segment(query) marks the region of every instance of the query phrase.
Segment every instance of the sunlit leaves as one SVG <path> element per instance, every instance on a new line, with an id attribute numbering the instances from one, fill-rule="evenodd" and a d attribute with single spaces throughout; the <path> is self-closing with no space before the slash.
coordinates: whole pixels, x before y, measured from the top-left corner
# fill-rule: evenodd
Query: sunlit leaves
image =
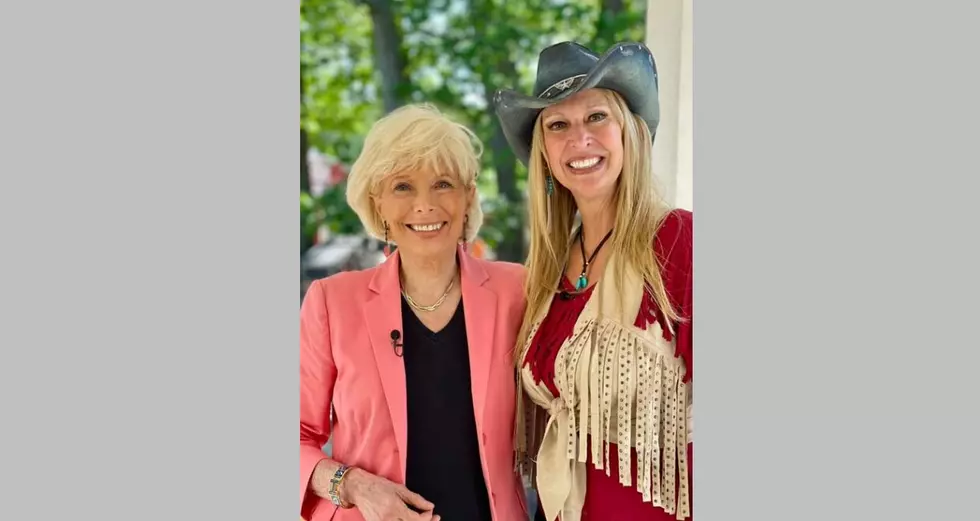
<path id="1" fill-rule="evenodd" d="M 301 7 L 301 78 L 304 85 L 300 124 L 308 131 L 311 145 L 349 165 L 357 156 L 369 127 L 383 112 L 381 78 L 374 55 L 374 28 L 369 3 L 390 3 L 406 64 L 404 73 L 409 83 L 399 86 L 406 100 L 434 103 L 454 118 L 473 129 L 485 145 L 480 191 L 486 195 L 488 220 L 484 235 L 492 243 L 517 233 L 523 225 L 520 207 L 500 196 L 500 192 L 523 193 L 525 170 L 507 150 L 494 150 L 491 144 L 497 125 L 487 101 L 497 88 L 515 88 L 529 93 L 534 81 L 538 53 L 545 47 L 563 40 L 576 40 L 601 52 L 617 40 L 643 40 L 645 0 L 625 0 L 606 4 L 604 0 L 303 0 Z M 349 214 L 326 215 L 313 209 L 334 202 L 343 205 L 335 192 L 316 202 L 306 201 L 308 211 L 319 218 L 351 219 Z M 500 164 L 515 175 L 497 176 Z M 618 4 L 624 6 L 620 12 L 612 12 Z M 346 230 L 350 223 L 334 226 Z"/>

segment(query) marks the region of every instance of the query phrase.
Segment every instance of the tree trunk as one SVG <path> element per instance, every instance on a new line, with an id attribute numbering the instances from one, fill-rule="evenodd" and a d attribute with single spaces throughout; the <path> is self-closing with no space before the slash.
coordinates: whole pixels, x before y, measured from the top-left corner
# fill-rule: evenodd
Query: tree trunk
<path id="1" fill-rule="evenodd" d="M 598 48 L 592 49 L 596 52 L 601 53 L 614 44 L 617 43 L 618 37 L 616 33 L 616 26 L 612 22 L 624 9 L 624 0 L 603 0 L 600 9 L 600 15 L 596 27 L 596 35 L 594 39 L 594 45 Z"/>
<path id="2" fill-rule="evenodd" d="M 373 25 L 374 60 L 381 77 L 381 88 L 384 112 L 389 113 L 403 104 L 408 90 L 408 80 L 406 74 L 406 58 L 401 47 L 401 33 L 397 25 L 393 8 L 390 0 L 362 0 L 370 9 Z"/>
<path id="3" fill-rule="evenodd" d="M 492 153 L 493 166 L 496 172 L 498 193 L 500 197 L 506 198 L 518 218 L 520 225 L 514 233 L 508 234 L 498 246 L 496 253 L 499 259 L 519 263 L 525 261 L 524 242 L 524 226 L 523 197 L 518 192 L 516 184 L 516 157 L 506 139 L 492 106 L 489 108 L 493 129 L 493 133 L 489 143 Z M 500 58 L 495 69 L 506 78 L 517 78 L 517 72 L 512 62 L 508 59 Z M 498 86 L 492 85 L 490 77 L 484 77 L 484 90 L 489 98 Z"/>
<path id="4" fill-rule="evenodd" d="M 301 162 L 300 160 L 300 188 L 301 192 L 309 192 L 310 186 L 310 181 L 308 163 L 307 159 L 309 148 L 309 139 L 305 130 L 301 125 L 300 130 Z M 312 246 L 312 238 L 305 231 L 305 224 L 302 220 L 301 214 L 300 232 L 301 238 L 300 244 L 301 248 L 301 252 L 305 252 L 308 248 Z M 303 86 L 304 80 L 304 75 L 302 71 L 300 80 L 301 88 L 301 101 L 305 95 Z"/>
<path id="5" fill-rule="evenodd" d="M 308 136 L 305 130 L 301 126 L 300 131 L 301 159 L 300 168 L 301 179 L 300 180 L 300 190 L 303 192 L 309 192 L 310 188 L 310 181 L 308 160 L 309 144 Z"/>

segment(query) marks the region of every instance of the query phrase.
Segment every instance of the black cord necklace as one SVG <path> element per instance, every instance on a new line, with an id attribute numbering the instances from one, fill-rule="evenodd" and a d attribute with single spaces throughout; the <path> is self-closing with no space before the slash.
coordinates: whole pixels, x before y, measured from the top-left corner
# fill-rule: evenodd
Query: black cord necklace
<path id="1" fill-rule="evenodd" d="M 603 238 L 596 247 L 591 256 L 587 258 L 585 252 L 583 227 L 580 226 L 577 234 L 580 245 L 580 249 L 583 265 L 580 275 L 576 282 L 575 288 L 576 292 L 582 292 L 588 285 L 588 271 L 590 266 L 605 243 L 611 236 L 614 230 L 610 230 Z M 564 300 L 570 299 L 571 295 L 566 291 L 562 291 L 560 296 Z"/>
<path id="2" fill-rule="evenodd" d="M 604 244 L 612 234 L 613 230 L 610 230 L 599 243 L 590 257 L 586 259 L 584 243 L 584 237 L 583 226 L 580 226 L 579 231 L 579 235 L 580 249 L 583 262 L 582 270 L 579 278 L 576 284 L 576 291 L 583 291 L 588 285 L 587 271 L 589 267 L 594 260 Z"/>

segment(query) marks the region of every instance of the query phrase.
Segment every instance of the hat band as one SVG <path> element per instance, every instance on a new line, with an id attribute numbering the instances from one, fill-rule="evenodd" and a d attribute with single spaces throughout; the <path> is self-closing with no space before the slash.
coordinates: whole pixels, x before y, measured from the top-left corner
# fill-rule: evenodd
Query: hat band
<path id="1" fill-rule="evenodd" d="M 541 98 L 551 98 L 558 94 L 578 85 L 583 81 L 587 74 L 578 74 L 580 75 L 571 76 L 553 84 L 547 88 L 537 97 Z"/>

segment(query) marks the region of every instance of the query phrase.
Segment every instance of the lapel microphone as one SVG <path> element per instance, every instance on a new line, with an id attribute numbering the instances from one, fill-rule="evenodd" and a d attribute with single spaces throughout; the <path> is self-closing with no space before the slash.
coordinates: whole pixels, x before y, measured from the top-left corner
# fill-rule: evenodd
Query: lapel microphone
<path id="1" fill-rule="evenodd" d="M 396 356 L 401 357 L 403 356 L 403 344 L 399 342 L 401 336 L 399 330 L 390 330 L 390 336 L 393 350 Z"/>

